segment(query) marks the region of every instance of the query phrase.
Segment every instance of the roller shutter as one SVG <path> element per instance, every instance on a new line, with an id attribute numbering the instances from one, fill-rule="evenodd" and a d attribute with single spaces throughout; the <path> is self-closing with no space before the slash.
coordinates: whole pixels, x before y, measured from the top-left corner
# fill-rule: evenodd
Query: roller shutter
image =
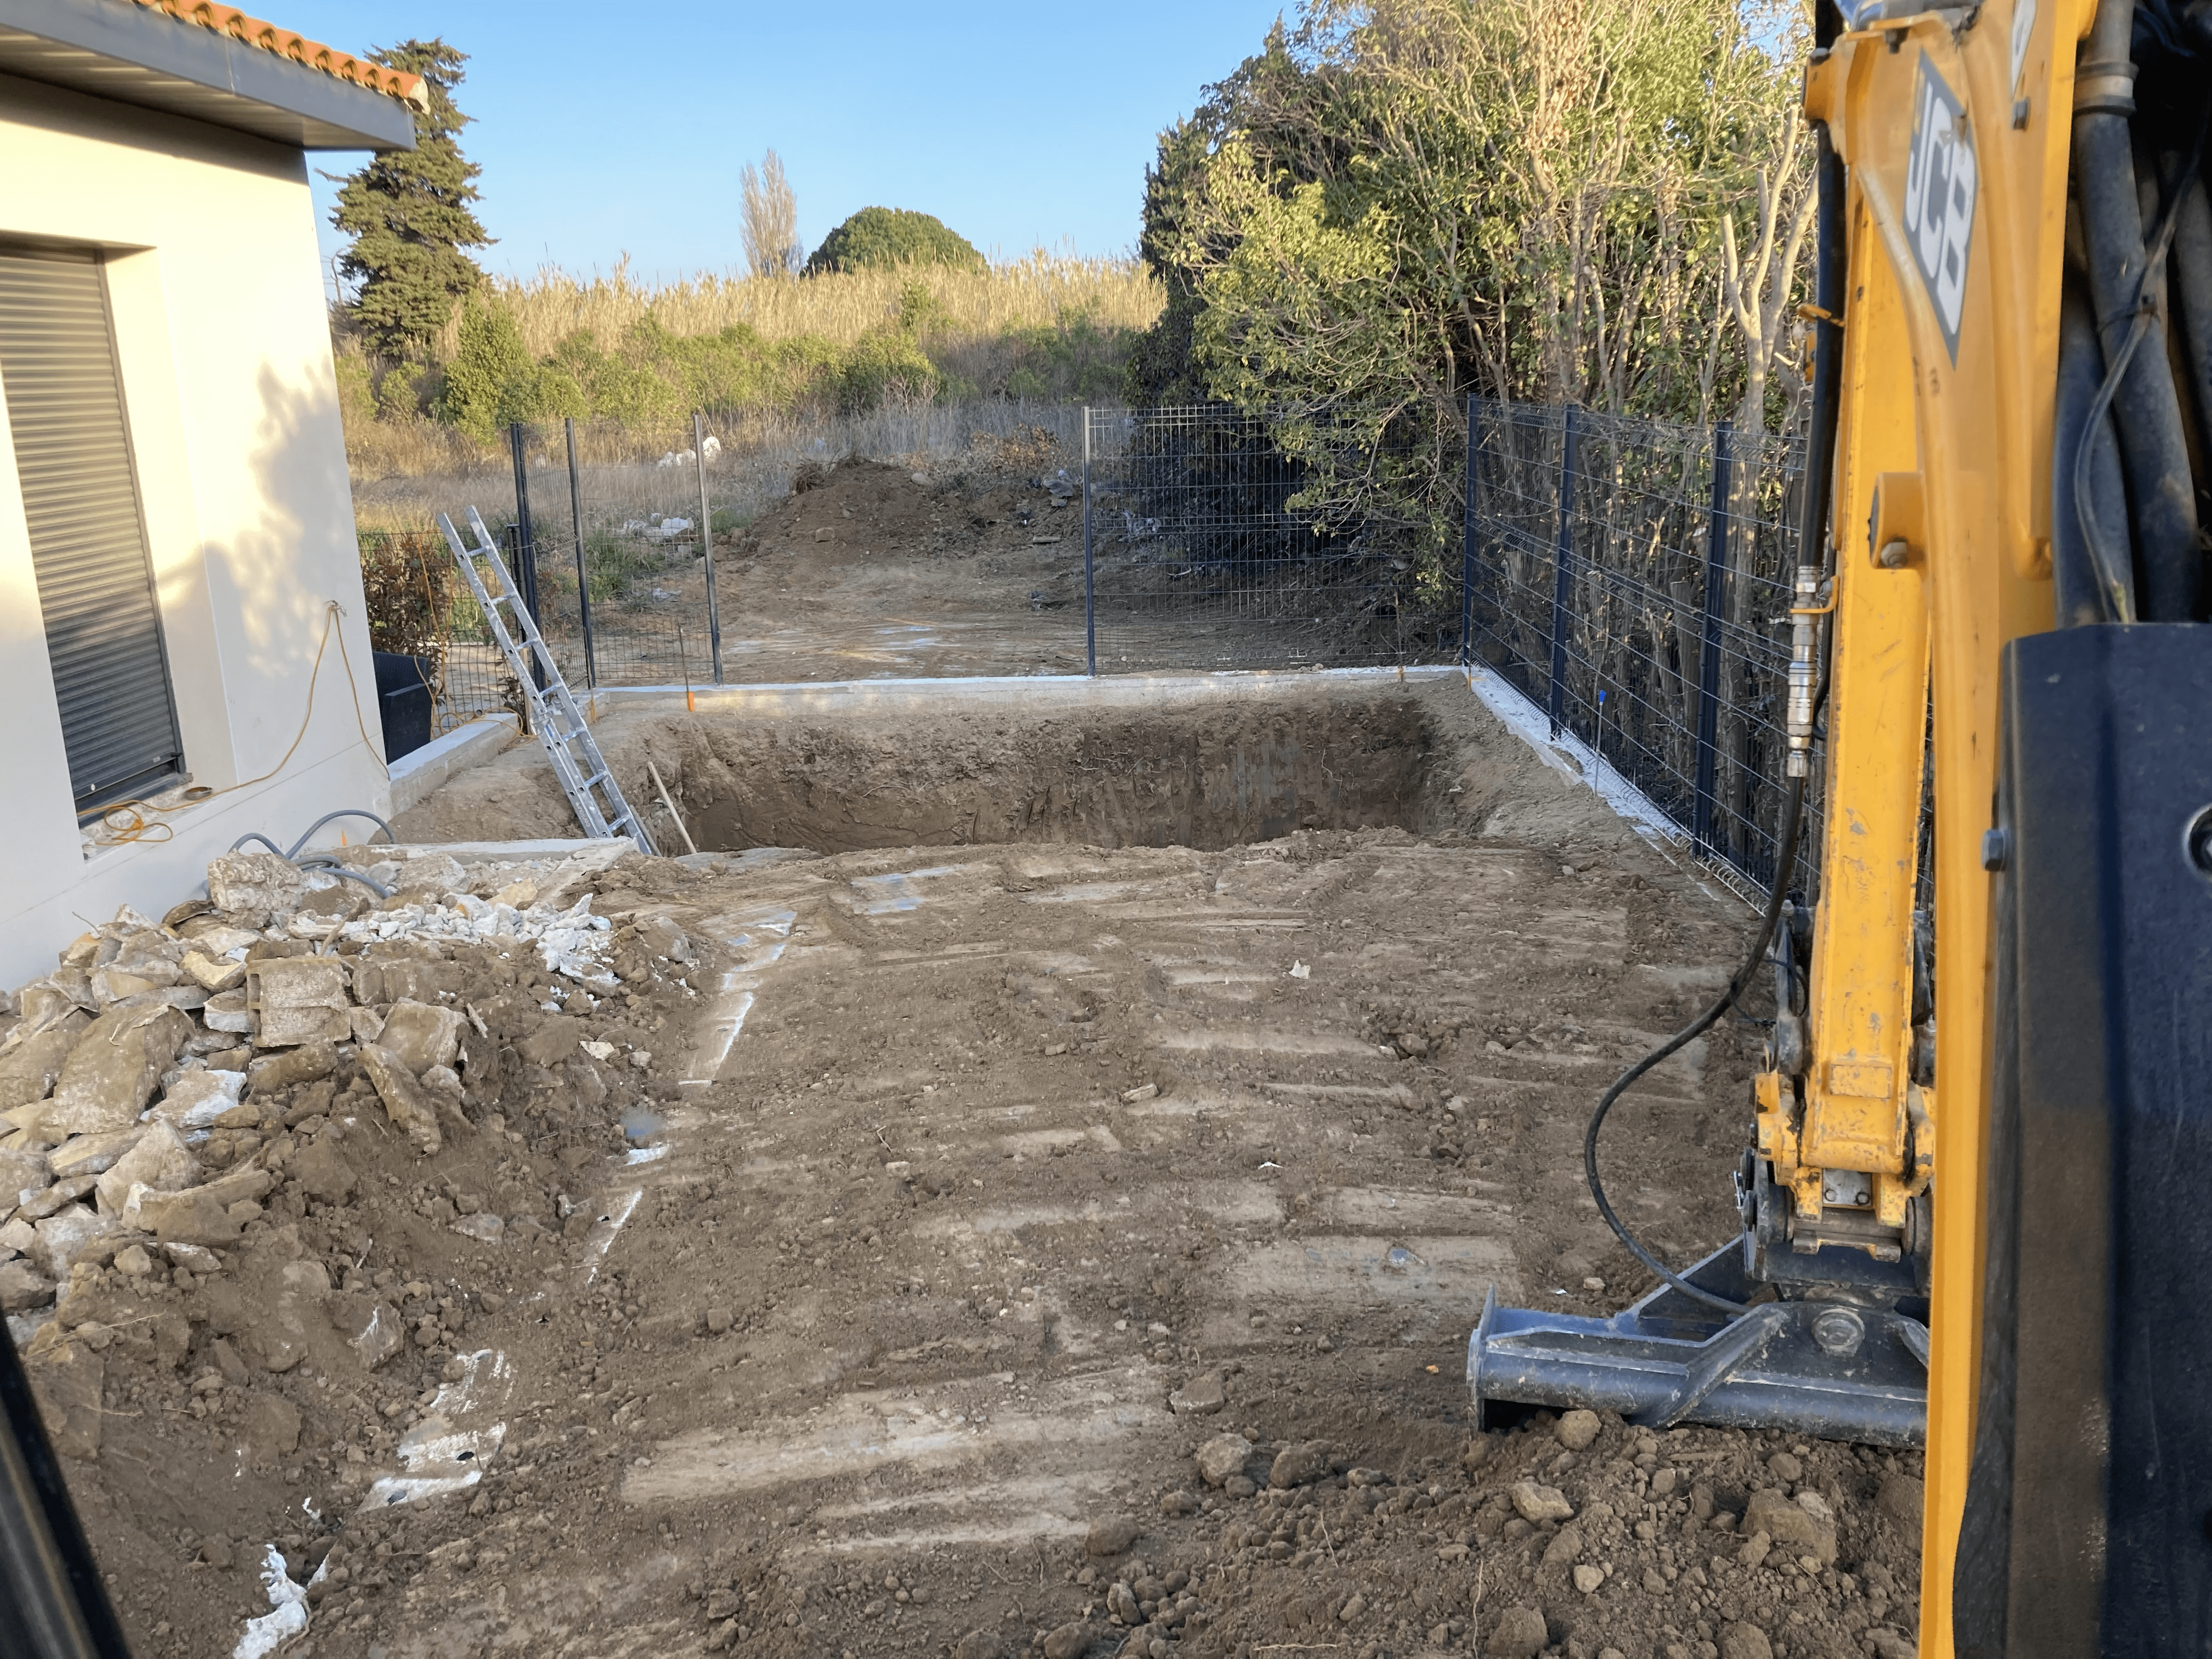
<path id="1" fill-rule="evenodd" d="M 181 771 L 180 744 L 127 431 L 102 270 L 94 258 L 0 250 L 0 390 L 4 392 L 31 550 L 76 805 L 80 812 L 163 783 Z"/>

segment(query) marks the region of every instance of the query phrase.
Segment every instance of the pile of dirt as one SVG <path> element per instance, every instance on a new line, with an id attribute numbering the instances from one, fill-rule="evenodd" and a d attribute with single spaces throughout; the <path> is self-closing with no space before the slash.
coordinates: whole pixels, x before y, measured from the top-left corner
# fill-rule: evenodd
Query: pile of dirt
<path id="1" fill-rule="evenodd" d="M 789 496 L 732 539 L 732 552 L 738 557 L 802 556 L 811 566 L 835 566 L 866 561 L 975 553 L 987 540 L 1024 540 L 1080 532 L 1080 514 L 1064 512 L 1073 499 L 1064 479 L 1019 478 L 962 472 L 947 477 L 851 456 L 828 466 L 810 462 L 797 470 Z"/>
<path id="2" fill-rule="evenodd" d="M 592 917 L 592 902 L 634 892 L 638 873 L 595 856 L 571 862 L 407 858 L 379 846 L 362 860 L 400 889 L 386 899 L 267 854 L 231 854 L 210 866 L 210 899 L 180 903 L 158 923 L 128 909 L 73 943 L 55 971 L 15 994 L 1 1022 L 0 1297 L 99 1557 L 139 1652 L 227 1652 L 245 1619 L 270 1610 L 261 1574 L 270 1544 L 318 1604 L 380 1577 L 379 1538 L 349 1525 L 362 1505 L 475 1482 L 441 1416 L 479 1378 L 486 1328 L 520 1316 L 587 1246 L 605 1170 L 653 1133 L 691 1045 L 691 1009 L 710 954 L 650 908 Z"/>

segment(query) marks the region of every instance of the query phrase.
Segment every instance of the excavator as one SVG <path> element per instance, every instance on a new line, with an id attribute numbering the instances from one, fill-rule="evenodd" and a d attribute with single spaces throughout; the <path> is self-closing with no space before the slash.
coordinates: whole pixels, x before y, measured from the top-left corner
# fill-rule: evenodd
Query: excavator
<path id="1" fill-rule="evenodd" d="M 1693 1420 L 1926 1449 L 1920 1650 L 1924 1656 L 2212 1652 L 2212 0 L 1819 0 L 1803 88 L 1817 168 L 1808 471 L 1790 630 L 1783 848 L 1754 944 L 1714 1006 L 1629 1070 L 1600 1101 L 1585 1135 L 1585 1173 L 1601 1215 L 1658 1284 L 1625 1312 L 1601 1320 L 1486 1304 L 1468 1352 L 1476 1408 L 1595 1407 L 1656 1426 Z M 1774 1012 L 1735 1187 L 1741 1233 L 1679 1272 L 1636 1238 L 1605 1195 L 1599 1131 L 1635 1080 L 1770 982 Z M 1790 888 L 1808 793 L 1826 806 L 1813 903 Z"/>

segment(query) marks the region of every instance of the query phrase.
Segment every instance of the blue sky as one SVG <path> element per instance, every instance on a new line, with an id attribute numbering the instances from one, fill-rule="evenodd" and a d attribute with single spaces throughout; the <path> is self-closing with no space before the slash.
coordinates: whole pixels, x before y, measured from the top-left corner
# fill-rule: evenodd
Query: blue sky
<path id="1" fill-rule="evenodd" d="M 1008 3 L 665 4 L 546 0 L 270 0 L 264 10 L 282 26 L 352 52 L 441 33 L 471 58 L 459 103 L 477 120 L 463 135 L 467 154 L 483 167 L 481 218 L 498 243 L 477 256 L 491 271 L 525 276 L 548 259 L 580 274 L 609 268 L 627 251 L 634 273 L 648 278 L 740 266 L 738 169 L 773 144 L 786 161 L 808 248 L 851 212 L 872 204 L 933 212 L 984 251 L 1012 258 L 1039 244 L 1097 256 L 1134 248 L 1142 178 L 1158 133 L 1261 43 L 1282 0 L 1133 0 L 1069 8 Z M 326 223 L 334 187 L 317 180 L 325 263 L 342 244 Z M 350 171 L 362 158 L 337 154 L 310 159 L 331 172 Z"/>

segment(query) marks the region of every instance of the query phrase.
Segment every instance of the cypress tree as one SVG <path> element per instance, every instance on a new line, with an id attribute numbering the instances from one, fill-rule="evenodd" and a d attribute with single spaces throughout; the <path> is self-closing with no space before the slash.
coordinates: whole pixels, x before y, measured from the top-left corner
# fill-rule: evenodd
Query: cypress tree
<path id="1" fill-rule="evenodd" d="M 480 198 L 475 182 L 482 169 L 463 157 L 457 135 L 471 119 L 454 105 L 452 92 L 462 81 L 467 56 L 439 40 L 410 40 L 369 54 L 380 65 L 424 76 L 430 107 L 415 113 L 416 149 L 375 157 L 356 173 L 344 177 L 331 223 L 355 239 L 338 263 L 341 273 L 360 284 L 352 314 L 369 349 L 389 358 L 419 353 L 447 322 L 458 301 L 482 283 L 483 274 L 463 250 L 491 243 L 469 205 Z"/>

